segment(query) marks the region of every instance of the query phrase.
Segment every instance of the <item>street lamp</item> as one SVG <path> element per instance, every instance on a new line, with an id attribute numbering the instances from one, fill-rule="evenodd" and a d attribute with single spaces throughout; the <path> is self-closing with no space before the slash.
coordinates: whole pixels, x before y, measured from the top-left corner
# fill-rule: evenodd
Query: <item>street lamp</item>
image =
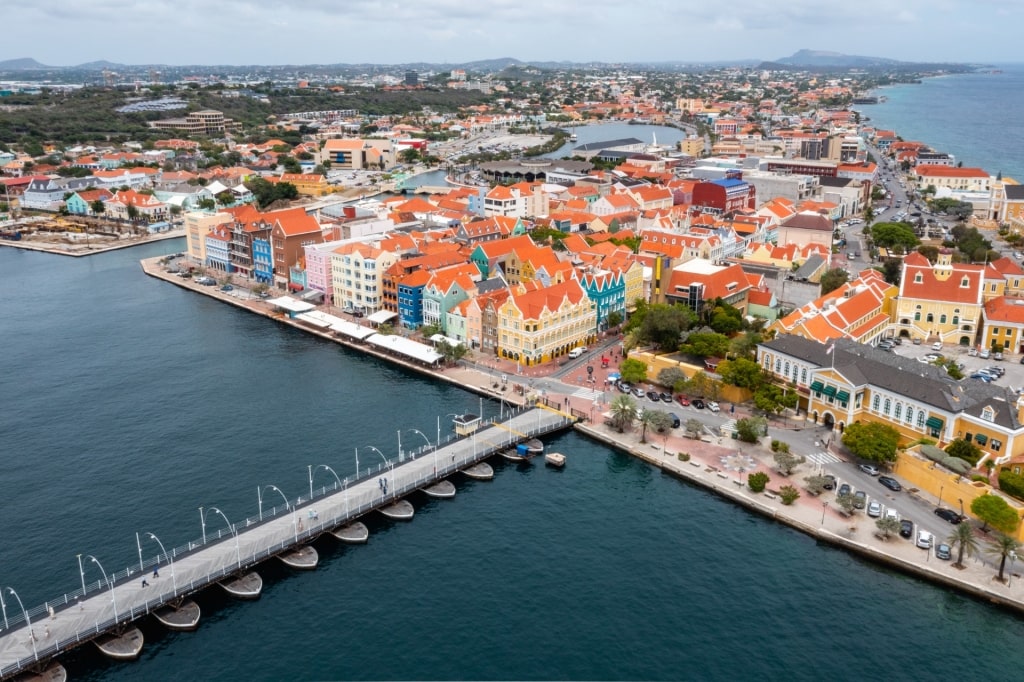
<path id="1" fill-rule="evenodd" d="M 211 507 L 207 512 L 214 512 L 220 515 L 224 520 L 235 539 L 237 564 L 240 569 L 240 549 L 237 534 L 234 527 L 230 522 L 222 511 L 215 507 Z M 200 507 L 201 515 L 203 518 L 203 531 L 204 545 L 206 541 L 205 534 L 205 517 L 202 511 L 202 507 Z"/>
<path id="2" fill-rule="evenodd" d="M 965 517 L 964 512 L 963 502 L 962 498 L 959 498 L 960 512 L 961 518 Z"/>
<path id="3" fill-rule="evenodd" d="M 88 558 L 99 567 L 104 577 L 104 581 L 107 582 L 111 595 L 113 607 L 115 623 L 119 620 L 118 617 L 116 601 L 116 595 L 113 584 L 109 580 L 103 568 L 98 559 L 92 555 L 88 555 Z"/>
<path id="4" fill-rule="evenodd" d="M 824 502 L 823 500 L 823 512 L 822 517 L 821 524 L 823 527 L 823 525 L 825 518 L 827 509 L 829 505 L 829 503 L 826 499 Z"/>
<path id="5" fill-rule="evenodd" d="M 942 498 L 944 490 L 944 486 L 940 486 L 940 493 L 939 495 L 937 508 L 942 506 Z"/>
<path id="6" fill-rule="evenodd" d="M 380 456 L 381 456 L 384 461 L 385 465 L 386 465 L 391 469 L 393 469 L 393 463 L 387 459 L 387 457 L 378 449 L 372 446 L 363 446 L 372 450 Z"/>
<path id="7" fill-rule="evenodd" d="M 322 464 L 313 469 L 312 465 L 308 465 L 310 490 L 310 500 L 313 496 L 313 475 L 322 468 L 331 473 L 335 478 L 339 488 L 343 487 L 343 483 L 337 473 L 329 465 Z"/>
<path id="8" fill-rule="evenodd" d="M 433 447 L 428 437 L 426 437 L 424 433 L 415 428 L 411 428 L 407 431 L 413 432 L 423 437 L 426 442 L 428 448 Z"/>
<path id="9" fill-rule="evenodd" d="M 258 488 L 258 497 L 259 519 L 262 522 L 262 491 L 267 488 L 269 488 L 279 493 L 285 501 L 286 510 L 290 510 L 291 506 L 287 498 L 280 489 L 273 485 L 266 485 Z"/>
<path id="10" fill-rule="evenodd" d="M 1008 578 L 1007 585 L 1009 589 L 1012 585 L 1012 579 L 1015 561 L 1016 561 L 1017 555 L 1015 551 L 1011 551 L 1009 555 L 1011 560 L 1011 565 L 1010 572 Z"/>
<path id="11" fill-rule="evenodd" d="M 1 609 L 4 621 L 4 628 L 5 630 L 9 628 L 7 616 L 6 611 L 6 606 L 3 600 L 2 593 L 2 589 L 0 589 L 0 611 Z"/>
<path id="12" fill-rule="evenodd" d="M 32 628 L 31 621 L 27 612 L 24 607 L 20 598 L 13 588 L 7 587 L 8 592 L 16 598 L 21 608 L 29 630 L 31 643 L 35 660 L 38 661 L 38 654 L 35 643 L 35 636 Z M 5 614 L 5 625 L 6 623 L 6 612 Z"/>
<path id="13" fill-rule="evenodd" d="M 161 549 L 168 564 L 172 580 L 172 585 L 175 595 L 176 593 L 176 582 L 174 570 L 173 559 L 166 551 L 162 543 L 156 535 L 150 532 L 146 532 L 147 536 L 157 542 Z"/>

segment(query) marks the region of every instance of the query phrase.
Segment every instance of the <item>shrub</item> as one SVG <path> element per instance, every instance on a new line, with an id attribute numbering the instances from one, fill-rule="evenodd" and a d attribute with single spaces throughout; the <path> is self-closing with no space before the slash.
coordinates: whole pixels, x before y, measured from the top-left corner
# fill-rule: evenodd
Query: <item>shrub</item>
<path id="1" fill-rule="evenodd" d="M 980 474 L 975 474 L 971 476 L 971 480 L 974 481 L 988 483 L 989 481 L 988 477 Z"/>
<path id="2" fill-rule="evenodd" d="M 799 492 L 793 485 L 787 485 L 780 488 L 779 493 L 781 500 L 784 505 L 790 505 L 801 496 Z"/>
<path id="3" fill-rule="evenodd" d="M 739 440 L 749 443 L 756 443 L 765 432 L 765 428 L 766 420 L 755 417 L 739 419 L 736 423 L 736 432 Z"/>
<path id="4" fill-rule="evenodd" d="M 1017 499 L 1024 500 L 1024 475 L 1014 473 L 1011 469 L 1003 469 L 999 474 L 998 481 L 1000 490 L 1005 493 Z M 988 480 L 982 477 L 982 480 Z"/>
<path id="5" fill-rule="evenodd" d="M 677 457 L 681 461 L 686 462 L 690 460 L 690 456 L 689 453 L 678 453 Z"/>
<path id="6" fill-rule="evenodd" d="M 766 473 L 762 472 L 756 472 L 748 475 L 748 485 L 751 490 L 756 493 L 759 493 L 764 491 L 770 479 Z"/>

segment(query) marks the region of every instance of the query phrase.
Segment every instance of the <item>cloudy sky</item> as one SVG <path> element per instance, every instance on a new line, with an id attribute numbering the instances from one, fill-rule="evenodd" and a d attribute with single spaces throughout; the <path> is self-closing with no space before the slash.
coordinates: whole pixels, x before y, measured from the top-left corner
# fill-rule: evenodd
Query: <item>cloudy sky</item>
<path id="1" fill-rule="evenodd" d="M 216 0 L 31 0 L 4 3 L 0 59 L 31 57 L 50 65 L 72 65 L 101 59 L 128 64 L 265 64 L 461 62 L 510 56 L 526 61 L 685 61 L 781 58 L 803 48 L 916 61 L 1024 62 L 1024 43 L 1019 38 L 1024 21 L 1024 1 L 1010 0 L 732 0 L 728 3 L 686 0 Z"/>

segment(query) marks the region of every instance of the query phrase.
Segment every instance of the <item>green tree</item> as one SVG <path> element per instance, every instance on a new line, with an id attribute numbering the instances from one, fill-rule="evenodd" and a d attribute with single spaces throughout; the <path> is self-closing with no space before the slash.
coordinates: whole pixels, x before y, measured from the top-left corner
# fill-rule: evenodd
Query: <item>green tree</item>
<path id="1" fill-rule="evenodd" d="M 643 316 L 638 332 L 638 338 L 645 342 L 656 346 L 663 351 L 670 352 L 678 350 L 681 334 L 689 328 L 695 319 L 691 310 L 683 305 L 652 304 L 647 309 Z"/>
<path id="2" fill-rule="evenodd" d="M 741 312 L 736 308 L 727 304 L 721 304 L 714 307 L 712 310 L 709 323 L 712 330 L 721 334 L 731 335 L 737 332 L 743 328 L 743 317 Z"/>
<path id="3" fill-rule="evenodd" d="M 734 360 L 721 361 L 717 368 L 717 372 L 724 383 L 753 390 L 757 389 L 765 381 L 760 367 L 755 361 L 745 358 L 738 358 Z"/>
<path id="4" fill-rule="evenodd" d="M 836 495 L 836 501 L 845 515 L 849 515 L 854 513 L 856 508 L 856 498 L 850 493 L 844 493 Z"/>
<path id="5" fill-rule="evenodd" d="M 736 425 L 736 431 L 739 440 L 749 443 L 756 443 L 764 434 L 766 423 L 764 419 L 756 417 L 750 417 L 737 420 Z"/>
<path id="6" fill-rule="evenodd" d="M 762 343 L 764 339 L 760 332 L 752 331 L 748 331 L 731 339 L 730 351 L 735 357 L 751 359 L 755 357 L 758 344 Z"/>
<path id="7" fill-rule="evenodd" d="M 823 475 L 815 474 L 803 478 L 806 484 L 805 489 L 813 496 L 818 496 L 824 491 L 827 480 Z"/>
<path id="8" fill-rule="evenodd" d="M 704 426 L 702 422 L 695 418 L 688 418 L 684 424 L 684 429 L 687 435 L 689 435 L 694 438 L 698 438 L 703 431 Z"/>
<path id="9" fill-rule="evenodd" d="M 913 229 L 904 223 L 896 223 L 884 222 L 873 225 L 871 229 L 871 237 L 876 246 L 894 249 L 898 249 L 902 252 L 908 252 L 919 245 L 920 241 L 914 233 Z"/>
<path id="10" fill-rule="evenodd" d="M 666 367 L 659 371 L 656 381 L 659 385 L 669 388 L 675 392 L 677 386 L 683 387 L 688 378 L 683 371 L 677 367 Z"/>
<path id="11" fill-rule="evenodd" d="M 613 328 L 617 327 L 621 324 L 623 320 L 623 316 L 621 312 L 617 311 L 612 311 L 608 313 L 606 320 L 608 328 Z"/>
<path id="12" fill-rule="evenodd" d="M 1019 518 L 1016 512 L 1001 496 L 989 493 L 978 497 L 973 500 L 970 507 L 972 513 L 983 522 L 986 528 L 990 525 L 997 530 L 1003 533 L 1011 533 L 1015 531 L 1019 523 Z"/>
<path id="13" fill-rule="evenodd" d="M 899 442 L 899 432 L 891 426 L 876 422 L 857 422 L 848 426 L 842 436 L 842 442 L 859 458 L 881 463 L 890 463 L 895 461 L 897 457 L 896 449 Z"/>
<path id="14" fill-rule="evenodd" d="M 641 383 L 647 381 L 647 364 L 634 358 L 628 358 L 620 364 L 620 375 L 622 381 L 630 383 Z"/>
<path id="15" fill-rule="evenodd" d="M 974 530 L 970 523 L 962 522 L 954 527 L 953 532 L 948 536 L 947 541 L 951 547 L 958 549 L 957 561 L 953 565 L 958 568 L 964 568 L 963 561 L 965 554 L 969 557 L 973 557 L 977 555 L 979 550 L 979 546 L 974 534 Z"/>
<path id="16" fill-rule="evenodd" d="M 999 534 L 986 550 L 988 554 L 1000 560 L 998 579 L 1002 583 L 1004 580 L 1004 571 L 1007 558 L 1016 554 L 1016 552 L 1020 547 L 1020 543 L 1015 539 L 1007 535 Z"/>
<path id="17" fill-rule="evenodd" d="M 782 503 L 787 506 L 793 504 L 800 496 L 799 490 L 791 485 L 780 486 L 779 493 Z"/>
<path id="18" fill-rule="evenodd" d="M 198 209 L 203 210 L 214 210 L 216 206 L 215 200 L 212 198 L 203 198 L 198 201 L 196 205 Z"/>
<path id="19" fill-rule="evenodd" d="M 748 475 L 748 486 L 750 490 L 756 493 L 760 493 L 764 491 L 771 478 L 765 472 L 755 472 Z"/>
<path id="20" fill-rule="evenodd" d="M 922 245 L 917 248 L 918 253 L 925 256 L 933 265 L 938 260 L 939 248 L 933 245 Z"/>
<path id="21" fill-rule="evenodd" d="M 896 518 L 888 517 L 881 517 L 876 520 L 875 524 L 885 540 L 888 540 L 890 537 L 898 532 L 900 528 L 900 523 Z"/>
<path id="22" fill-rule="evenodd" d="M 703 397 L 709 400 L 717 400 L 720 394 L 721 387 L 719 382 L 711 377 L 703 371 L 698 371 L 686 384 L 685 391 L 691 395 Z"/>
<path id="23" fill-rule="evenodd" d="M 780 451 L 773 454 L 774 461 L 780 472 L 785 476 L 789 476 L 795 468 L 806 461 L 806 457 L 786 451 Z"/>
<path id="24" fill-rule="evenodd" d="M 662 410 L 653 410 L 643 409 L 638 417 L 642 428 L 640 442 L 645 444 L 647 430 L 650 428 L 658 432 L 663 432 L 671 428 L 672 420 L 668 413 Z"/>
<path id="25" fill-rule="evenodd" d="M 730 342 L 729 338 L 721 334 L 713 332 L 691 332 L 686 338 L 685 342 L 680 347 L 681 351 L 701 358 L 712 357 L 724 357 L 729 350 Z"/>
<path id="26" fill-rule="evenodd" d="M 139 210 L 132 204 L 128 204 L 126 212 L 128 219 L 133 221 L 139 218 Z"/>
<path id="27" fill-rule="evenodd" d="M 841 268 L 832 268 L 824 273 L 821 277 L 820 282 L 820 295 L 823 296 L 839 288 L 849 280 L 849 276 L 845 270 Z"/>
<path id="28" fill-rule="evenodd" d="M 945 448 L 945 452 L 951 456 L 959 458 L 966 461 L 972 465 L 972 467 L 976 466 L 978 461 L 984 452 L 976 445 L 963 439 L 956 439 Z"/>
<path id="29" fill-rule="evenodd" d="M 627 428 L 631 428 L 638 415 L 638 410 L 635 401 L 628 395 L 620 395 L 611 402 L 610 409 L 612 426 L 617 429 L 619 433 L 624 432 Z"/>
<path id="30" fill-rule="evenodd" d="M 764 384 L 757 388 L 754 394 L 754 404 L 756 408 L 763 411 L 767 414 L 776 414 L 780 413 L 785 409 L 791 409 L 796 407 L 798 403 L 798 393 L 794 390 L 783 389 L 773 384 Z"/>
<path id="31" fill-rule="evenodd" d="M 98 215 L 103 215 L 106 209 L 105 204 L 101 199 L 96 199 L 90 203 L 90 208 L 93 214 Z"/>

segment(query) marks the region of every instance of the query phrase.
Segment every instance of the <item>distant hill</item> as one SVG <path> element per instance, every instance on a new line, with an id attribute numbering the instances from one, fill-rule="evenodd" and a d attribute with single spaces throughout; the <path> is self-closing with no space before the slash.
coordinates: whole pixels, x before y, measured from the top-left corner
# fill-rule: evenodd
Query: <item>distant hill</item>
<path id="1" fill-rule="evenodd" d="M 859 67 L 864 68 L 884 66 L 894 66 L 908 63 L 886 58 L 851 55 L 834 52 L 805 49 L 801 49 L 789 57 L 778 59 L 773 63 L 791 66 L 822 67 Z"/>
<path id="2" fill-rule="evenodd" d="M 96 61 L 80 64 L 72 68 L 82 70 L 95 70 L 100 71 L 108 69 L 112 70 L 117 69 L 122 69 L 127 68 L 127 65 L 112 62 L 105 60 Z"/>
<path id="3" fill-rule="evenodd" d="M 7 71 L 36 70 L 43 70 L 56 68 L 42 64 L 34 59 L 30 58 L 19 58 L 0 61 L 0 70 Z"/>

